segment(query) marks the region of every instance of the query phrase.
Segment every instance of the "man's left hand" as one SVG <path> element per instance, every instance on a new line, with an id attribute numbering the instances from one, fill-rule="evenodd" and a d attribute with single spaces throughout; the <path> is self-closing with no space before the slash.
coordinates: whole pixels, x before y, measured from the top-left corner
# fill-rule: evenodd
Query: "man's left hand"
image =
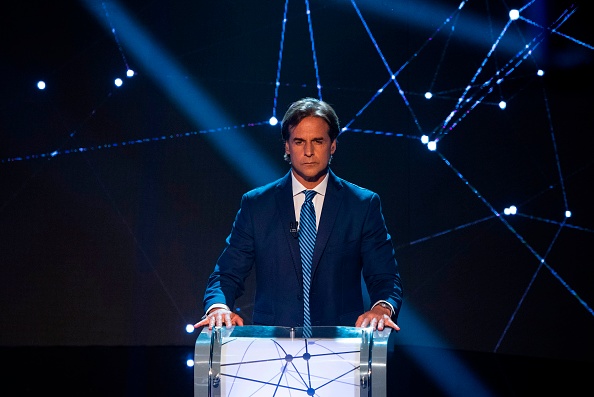
<path id="1" fill-rule="evenodd" d="M 393 321 L 388 313 L 389 310 L 380 306 L 374 306 L 371 310 L 366 312 L 359 316 L 356 322 L 355 326 L 364 328 L 366 327 L 370 327 L 374 330 L 382 331 L 386 327 L 392 328 L 397 331 L 400 331 L 400 327 Z"/>

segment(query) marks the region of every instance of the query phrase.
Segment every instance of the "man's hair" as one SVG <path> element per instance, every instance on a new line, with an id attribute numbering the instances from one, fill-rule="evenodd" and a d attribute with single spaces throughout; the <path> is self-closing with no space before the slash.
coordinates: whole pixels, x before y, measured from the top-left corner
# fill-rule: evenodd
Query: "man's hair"
<path id="1" fill-rule="evenodd" d="M 339 120 L 332 106 L 325 102 L 314 98 L 306 97 L 295 102 L 290 105 L 281 122 L 281 132 L 284 145 L 289 138 L 291 130 L 301 122 L 305 118 L 310 116 L 322 118 L 330 127 L 328 132 L 332 143 L 336 140 L 340 132 L 340 127 Z M 285 153 L 285 160 L 290 162 L 289 156 Z"/>

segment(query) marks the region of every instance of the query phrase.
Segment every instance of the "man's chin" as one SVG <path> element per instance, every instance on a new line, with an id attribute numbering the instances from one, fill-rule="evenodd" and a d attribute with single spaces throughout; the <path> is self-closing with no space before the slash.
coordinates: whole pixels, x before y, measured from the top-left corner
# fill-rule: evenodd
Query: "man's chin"
<path id="1" fill-rule="evenodd" d="M 304 180 L 308 182 L 316 182 L 320 180 L 325 176 L 326 172 L 326 170 L 311 170 L 309 173 L 307 169 L 305 170 L 298 170 L 294 172 L 298 175 Z"/>

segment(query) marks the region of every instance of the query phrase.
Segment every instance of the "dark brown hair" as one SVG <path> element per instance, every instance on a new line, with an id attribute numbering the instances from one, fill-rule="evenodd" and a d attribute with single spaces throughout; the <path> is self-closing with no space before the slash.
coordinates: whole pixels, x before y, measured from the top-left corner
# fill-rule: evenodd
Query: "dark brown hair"
<path id="1" fill-rule="evenodd" d="M 340 127 L 338 118 L 333 108 L 326 102 L 313 98 L 308 97 L 299 100 L 291 104 L 285 114 L 281 123 L 281 131 L 283 143 L 289 139 L 291 129 L 297 125 L 306 117 L 312 116 L 324 119 L 329 124 L 329 135 L 332 142 L 337 138 L 340 132 Z"/>

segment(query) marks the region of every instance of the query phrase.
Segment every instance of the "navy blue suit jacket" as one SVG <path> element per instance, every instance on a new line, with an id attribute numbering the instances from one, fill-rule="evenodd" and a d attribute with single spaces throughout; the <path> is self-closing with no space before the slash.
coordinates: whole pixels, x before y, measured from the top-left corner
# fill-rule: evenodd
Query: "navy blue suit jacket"
<path id="1" fill-rule="evenodd" d="M 402 302 L 402 287 L 391 238 L 385 226 L 379 195 L 343 180 L 330 171 L 328 184 L 318 228 L 313 258 L 310 307 L 313 326 L 354 326 L 357 318 L 367 310 L 362 293 L 361 274 L 364 278 L 371 302 L 386 300 L 394 306 L 396 321 Z M 235 301 L 244 291 L 244 281 L 251 271 L 255 271 L 256 285 L 253 319 L 254 325 L 297 327 L 303 324 L 302 274 L 298 238 L 289 228 L 296 223 L 290 172 L 278 180 L 244 194 L 226 245 L 209 279 L 203 302 L 206 309 L 215 303 L 224 303 L 233 310 Z"/>

